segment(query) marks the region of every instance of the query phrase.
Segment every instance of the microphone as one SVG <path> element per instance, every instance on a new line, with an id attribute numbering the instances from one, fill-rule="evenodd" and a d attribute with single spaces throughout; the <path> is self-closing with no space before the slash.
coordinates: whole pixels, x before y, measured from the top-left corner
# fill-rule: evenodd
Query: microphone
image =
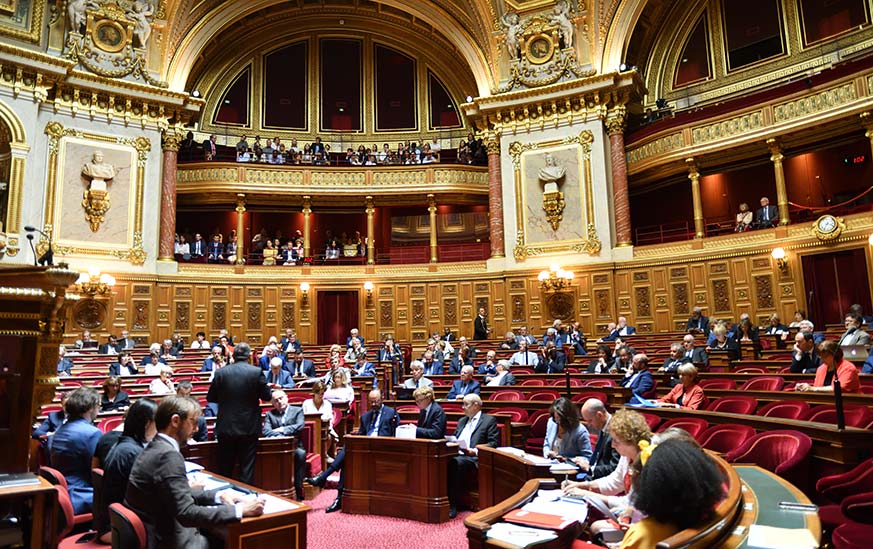
<path id="1" fill-rule="evenodd" d="M 24 228 L 26 232 L 30 233 L 37 232 L 48 240 L 48 250 L 37 259 L 35 249 L 33 250 L 35 265 L 42 265 L 53 266 L 53 250 L 51 237 L 35 226 L 27 225 Z M 27 237 L 31 242 L 31 247 L 33 248 L 33 234 L 28 234 Z"/>
<path id="2" fill-rule="evenodd" d="M 23 228 L 28 232 L 32 232 L 37 231 L 36 227 L 28 225 L 27 225 Z"/>
<path id="3" fill-rule="evenodd" d="M 34 258 L 34 266 L 38 266 L 37 259 L 35 248 L 33 243 L 34 235 L 32 234 L 27 234 L 26 237 L 29 240 L 32 251 Z"/>

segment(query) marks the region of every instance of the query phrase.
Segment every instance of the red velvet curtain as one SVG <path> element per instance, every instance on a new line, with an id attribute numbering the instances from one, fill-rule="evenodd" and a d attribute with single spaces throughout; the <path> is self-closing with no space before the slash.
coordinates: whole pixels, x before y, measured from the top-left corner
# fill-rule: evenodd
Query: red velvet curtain
<path id="1" fill-rule="evenodd" d="M 817 330 L 823 330 L 826 324 L 842 324 L 849 307 L 856 303 L 860 304 L 867 315 L 871 310 L 871 299 L 867 276 L 868 272 L 864 248 L 858 248 L 844 251 L 806 256 L 802 258 L 808 317 L 815 323 Z"/>
<path id="2" fill-rule="evenodd" d="M 338 343 L 344 345 L 351 329 L 358 327 L 358 290 L 348 290 L 346 291 L 319 291 L 316 296 L 317 308 L 317 339 L 319 345 Z"/>

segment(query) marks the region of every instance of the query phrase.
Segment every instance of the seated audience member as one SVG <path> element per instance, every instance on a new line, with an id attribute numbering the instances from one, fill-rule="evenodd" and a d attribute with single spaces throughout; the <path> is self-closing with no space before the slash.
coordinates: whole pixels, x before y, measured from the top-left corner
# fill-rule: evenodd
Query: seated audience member
<path id="1" fill-rule="evenodd" d="M 265 242 L 263 250 L 261 251 L 262 257 L 262 265 L 267 266 L 275 266 L 277 257 L 277 250 L 274 246 L 273 241 L 268 238 Z"/>
<path id="2" fill-rule="evenodd" d="M 628 325 L 626 317 L 619 317 L 616 325 L 612 332 L 603 340 L 608 341 L 621 337 L 625 337 L 636 333 L 635 327 Z"/>
<path id="3" fill-rule="evenodd" d="M 806 319 L 806 315 L 805 311 L 801 310 L 797 310 L 794 314 L 792 322 L 789 324 L 789 328 L 800 328 L 800 323 Z"/>
<path id="4" fill-rule="evenodd" d="M 650 429 L 643 416 L 635 411 L 626 409 L 620 409 L 612 417 L 607 427 L 607 431 L 611 436 L 613 447 L 617 450 L 621 457 L 615 469 L 608 475 L 597 479 L 579 482 L 566 480 L 562 483 L 562 488 L 565 494 L 572 495 L 591 496 L 599 499 L 610 508 L 619 507 L 626 507 L 633 497 L 633 491 L 628 492 L 624 481 L 629 475 L 631 466 L 640 454 L 640 442 L 644 441 L 648 443 L 652 437 Z"/>
<path id="5" fill-rule="evenodd" d="M 210 350 L 210 342 L 207 341 L 205 332 L 200 331 L 195 334 L 195 340 L 190 344 L 190 349 L 195 350 L 203 349 Z"/>
<path id="6" fill-rule="evenodd" d="M 177 235 L 177 239 L 174 243 L 174 255 L 181 256 L 183 260 L 187 260 L 191 258 L 190 251 L 190 245 L 187 240 L 186 236 L 183 234 L 181 235 Z"/>
<path id="7" fill-rule="evenodd" d="M 226 360 L 224 354 L 224 348 L 220 346 L 213 346 L 211 356 L 205 359 L 201 368 L 201 372 L 212 372 L 226 365 Z"/>
<path id="8" fill-rule="evenodd" d="M 632 490 L 634 495 L 632 502 L 634 508 L 646 517 L 632 525 L 625 534 L 621 545 L 621 549 L 643 549 L 654 547 L 660 542 L 683 530 L 700 526 L 711 518 L 717 505 L 726 497 L 724 475 L 711 457 L 692 441 L 678 438 L 669 439 L 647 448 L 648 452 L 641 454 L 637 468 L 640 472 L 633 476 Z"/>
<path id="9" fill-rule="evenodd" d="M 297 436 L 302 432 L 305 420 L 303 411 L 301 407 L 289 405 L 287 394 L 282 389 L 274 389 L 271 394 L 271 401 L 273 408 L 265 414 L 262 432 L 263 437 Z M 304 501 L 304 492 L 303 481 L 305 477 L 306 465 L 306 450 L 299 436 L 297 447 L 294 451 L 295 468 L 294 473 L 294 483 L 297 501 Z"/>
<path id="10" fill-rule="evenodd" d="M 100 403 L 100 396 L 94 389 L 83 387 L 71 391 L 65 405 L 66 422 L 60 426 L 49 440 L 49 448 L 52 466 L 63 474 L 66 479 L 69 493 L 75 515 L 91 512 L 93 493 L 91 481 L 91 466 L 97 443 L 103 433 L 93 423 L 99 411 Z"/>
<path id="11" fill-rule="evenodd" d="M 424 376 L 424 366 L 422 362 L 418 360 L 413 360 L 410 364 L 410 369 L 412 377 L 406 379 L 403 383 L 403 387 L 406 388 L 413 389 L 421 387 L 432 387 L 433 383 L 431 380 Z"/>
<path id="12" fill-rule="evenodd" d="M 480 394 L 480 384 L 473 379 L 474 368 L 468 365 L 461 368 L 460 379 L 454 381 L 450 390 L 447 396 L 447 400 L 463 399 L 465 395 L 473 393 Z"/>
<path id="13" fill-rule="evenodd" d="M 762 197 L 760 200 L 761 207 L 755 212 L 754 227 L 758 229 L 761 229 L 774 227 L 779 224 L 779 212 L 777 206 L 770 206 L 768 197 Z"/>
<path id="14" fill-rule="evenodd" d="M 769 323 L 767 328 L 765 334 L 779 335 L 788 334 L 788 327 L 781 323 L 780 317 L 776 314 L 772 314 L 769 319 Z"/>
<path id="15" fill-rule="evenodd" d="M 293 360 L 286 361 L 284 368 L 290 372 L 294 378 L 313 378 L 316 374 L 313 361 L 304 357 L 304 351 L 301 349 L 295 352 Z"/>
<path id="16" fill-rule="evenodd" d="M 165 365 L 160 368 L 159 377 L 151 381 L 149 385 L 149 394 L 164 395 L 175 393 L 175 387 L 172 380 L 173 370 L 171 367 Z"/>
<path id="17" fill-rule="evenodd" d="M 551 340 L 557 348 L 562 349 L 563 345 L 568 343 L 568 335 L 566 331 L 563 327 L 561 319 L 555 319 L 552 326 L 546 330 L 546 335 L 545 333 L 541 344 L 544 346 Z"/>
<path id="18" fill-rule="evenodd" d="M 145 366 L 143 374 L 152 376 L 159 374 L 160 368 L 166 364 L 165 359 L 157 352 L 151 352 L 142 358 L 140 366 Z"/>
<path id="19" fill-rule="evenodd" d="M 468 472 L 478 470 L 478 453 L 477 446 L 483 444 L 496 448 L 500 441 L 499 432 L 496 418 L 482 412 L 482 401 L 479 395 L 470 393 L 463 397 L 463 406 L 464 416 L 459 421 L 454 435 L 458 441 L 458 455 L 450 459 L 448 469 L 448 497 L 450 505 L 449 518 L 456 518 L 460 494 L 466 488 L 463 484 Z"/>
<path id="20" fill-rule="evenodd" d="M 66 417 L 64 409 L 65 404 L 70 392 L 68 391 L 60 393 L 60 399 L 61 409 L 56 411 L 49 412 L 46 417 L 39 426 L 35 427 L 32 433 L 32 438 L 39 439 L 44 436 L 51 436 L 62 425 L 66 422 Z"/>
<path id="21" fill-rule="evenodd" d="M 324 398 L 332 403 L 349 403 L 355 400 L 354 390 L 351 384 L 346 382 L 344 374 L 340 370 L 334 373 L 332 386 L 325 391 Z"/>
<path id="22" fill-rule="evenodd" d="M 463 348 L 467 350 L 466 356 L 471 359 L 475 359 L 477 352 L 474 346 L 471 346 L 466 336 L 461 336 L 458 340 L 458 345 L 454 349 L 454 354 L 457 356 Z"/>
<path id="23" fill-rule="evenodd" d="M 57 374 L 61 377 L 70 376 L 74 364 L 72 359 L 66 356 L 66 349 L 64 345 L 60 345 L 58 352 Z"/>
<path id="24" fill-rule="evenodd" d="M 736 360 L 739 356 L 739 348 L 737 342 L 733 339 L 727 337 L 727 328 L 723 325 L 717 325 L 712 331 L 712 333 L 715 337 L 715 341 L 708 346 L 708 351 L 726 351 L 730 360 Z"/>
<path id="25" fill-rule="evenodd" d="M 437 339 L 432 337 L 427 340 L 425 349 L 422 354 L 422 360 L 424 357 L 426 352 L 430 352 L 433 356 L 433 360 L 438 363 L 444 368 L 445 366 L 446 355 L 444 349 L 444 345 L 442 349 L 437 349 Z"/>
<path id="26" fill-rule="evenodd" d="M 393 437 L 399 424 L 399 418 L 394 409 L 382 404 L 382 394 L 378 389 L 374 389 L 368 394 L 369 410 L 362 415 L 359 429 L 357 434 L 361 436 L 380 436 Z M 337 491 L 337 499 L 324 511 L 329 513 L 341 510 L 345 471 L 344 467 L 345 449 L 342 449 L 337 455 L 333 463 L 324 471 L 315 477 L 306 479 L 307 482 L 314 486 L 323 486 L 327 478 L 336 471 L 341 471 Z"/>
<path id="27" fill-rule="evenodd" d="M 122 337 L 118 340 L 118 344 L 122 350 L 130 350 L 135 348 L 136 344 L 135 340 L 130 336 L 128 330 L 122 330 L 121 335 Z"/>
<path id="28" fill-rule="evenodd" d="M 574 349 L 574 353 L 579 356 L 583 356 L 587 355 L 586 342 L 585 336 L 581 329 L 578 321 L 574 321 L 570 326 L 568 336 L 568 344 Z"/>
<path id="29" fill-rule="evenodd" d="M 275 355 L 270 362 L 270 369 L 264 373 L 267 384 L 271 389 L 290 389 L 294 387 L 294 382 L 290 373 L 283 369 L 283 362 L 281 358 Z"/>
<path id="30" fill-rule="evenodd" d="M 518 339 L 518 351 L 511 356 L 509 360 L 510 364 L 511 365 L 535 368 L 539 362 L 539 357 L 537 353 L 528 350 L 528 339 Z"/>
<path id="31" fill-rule="evenodd" d="M 226 492 L 220 496 L 216 490 L 205 491 L 201 488 L 191 488 L 186 477 L 184 459 L 178 449 L 189 439 L 200 412 L 199 404 L 193 399 L 171 395 L 162 399 L 155 413 L 156 435 L 135 461 L 129 477 L 124 502 L 144 523 L 150 547 L 172 547 L 205 548 L 210 544 L 197 529 L 211 527 L 246 517 L 258 516 L 263 513 L 264 500 L 260 498 L 241 499 Z"/>
<path id="32" fill-rule="evenodd" d="M 121 390 L 121 377 L 110 376 L 103 382 L 102 387 L 101 412 L 124 410 L 131 405 L 128 393 Z"/>
<path id="33" fill-rule="evenodd" d="M 323 382 L 318 381 L 312 384 L 311 393 L 312 397 L 303 401 L 302 406 L 304 414 L 320 414 L 323 422 L 331 423 L 333 420 L 333 411 L 332 404 L 324 398 L 326 387 Z"/>
<path id="34" fill-rule="evenodd" d="M 590 458 L 576 457 L 570 460 L 581 470 L 581 474 L 576 477 L 580 480 L 601 478 L 610 475 L 616 468 L 621 458 L 617 450 L 613 445 L 611 436 L 608 427 L 612 417 L 602 402 L 594 397 L 586 400 L 581 409 L 581 415 L 588 428 L 598 433 L 598 438 Z"/>
<path id="35" fill-rule="evenodd" d="M 705 347 L 702 346 L 698 347 L 695 346 L 695 336 L 688 334 L 683 337 L 682 343 L 684 356 L 688 358 L 692 363 L 701 364 L 705 364 L 708 362 L 708 358 Z"/>
<path id="36" fill-rule="evenodd" d="M 505 335 L 504 340 L 500 344 L 499 348 L 503 350 L 518 350 L 518 343 L 515 335 L 513 331 L 508 331 Z"/>
<path id="37" fill-rule="evenodd" d="M 202 413 L 198 418 L 197 423 L 197 431 L 193 433 L 191 438 L 196 442 L 205 442 L 208 438 L 208 432 L 205 417 Z M 190 397 L 193 390 L 193 386 L 191 382 L 187 380 L 182 380 L 176 386 L 176 395 L 180 397 Z M 217 404 L 213 403 L 207 403 L 207 410 L 210 406 L 217 407 Z M 212 414 L 211 412 L 211 417 L 217 416 L 217 408 Z"/>
<path id="38" fill-rule="evenodd" d="M 610 369 L 610 373 L 625 373 L 625 379 L 632 375 L 633 365 L 632 367 L 633 355 L 633 349 L 628 346 L 622 346 L 617 349 L 615 358 Z"/>
<path id="39" fill-rule="evenodd" d="M 611 334 L 615 331 L 616 326 L 616 322 L 610 322 L 607 324 L 606 335 L 597 339 L 595 343 L 602 343 L 607 341 L 611 341 L 615 338 L 610 338 Z"/>
<path id="40" fill-rule="evenodd" d="M 193 241 L 189 243 L 191 255 L 192 258 L 197 258 L 205 256 L 207 252 L 207 245 L 200 233 L 196 233 Z"/>
<path id="41" fill-rule="evenodd" d="M 709 325 L 710 322 L 709 317 L 703 315 L 701 307 L 694 307 L 691 317 L 688 320 L 686 324 L 686 332 L 690 334 L 701 334 L 708 336 L 710 330 Z"/>
<path id="42" fill-rule="evenodd" d="M 590 461 L 592 455 L 591 440 L 588 430 L 580 421 L 578 407 L 569 398 L 561 397 L 554 401 L 549 410 L 549 415 L 543 447 L 543 457 L 560 461 L 570 461 L 574 458 L 580 457 Z"/>
<path id="43" fill-rule="evenodd" d="M 393 338 L 389 336 L 385 340 L 384 344 L 377 354 L 377 361 L 382 362 L 393 363 L 395 367 L 403 365 L 403 351 L 401 347 Z"/>
<path id="44" fill-rule="evenodd" d="M 814 336 L 811 332 L 799 331 L 795 336 L 795 343 L 792 356 L 792 361 L 790 371 L 793 373 L 815 373 L 821 364 L 821 360 L 815 350 Z"/>
<path id="45" fill-rule="evenodd" d="M 154 418 L 157 405 L 154 401 L 142 397 L 132 405 L 125 415 L 124 427 L 120 437 L 109 452 L 103 464 L 104 469 L 102 510 L 94 512 L 95 528 L 101 542 L 111 545 L 111 536 L 108 507 L 114 503 L 123 503 L 128 479 L 136 459 L 156 434 Z"/>
<path id="46" fill-rule="evenodd" d="M 633 355 L 632 364 L 633 371 L 630 376 L 626 376 L 620 383 L 622 386 L 630 388 L 634 394 L 640 395 L 644 395 L 652 390 L 654 386 L 654 381 L 651 373 L 648 368 L 648 357 L 642 353 Z"/>
<path id="47" fill-rule="evenodd" d="M 444 373 L 442 362 L 436 360 L 434 356 L 435 352 L 430 350 L 426 350 L 422 358 L 423 375 L 427 376 L 440 375 Z"/>
<path id="48" fill-rule="evenodd" d="M 358 339 L 358 341 L 362 346 L 365 342 L 364 337 L 360 335 L 358 328 L 352 328 L 349 333 L 350 334 L 347 338 L 346 346 L 349 348 L 353 347 L 353 339 Z"/>
<path id="49" fill-rule="evenodd" d="M 367 360 L 367 353 L 362 351 L 357 355 L 355 364 L 351 367 L 352 375 L 359 376 L 375 377 L 376 375 L 375 366 Z M 374 387 L 376 386 L 378 380 L 374 379 Z"/>
<path id="50" fill-rule="evenodd" d="M 517 336 L 517 340 L 519 344 L 525 340 L 528 346 L 536 345 L 538 342 L 536 338 L 528 333 L 528 329 L 525 325 L 519 328 L 519 332 Z"/>
<path id="51" fill-rule="evenodd" d="M 862 306 L 856 303 L 849 307 L 849 312 L 857 315 L 861 320 L 862 325 L 869 325 L 873 324 L 873 316 L 864 315 Z"/>
<path id="52" fill-rule="evenodd" d="M 760 347 L 760 342 L 759 329 L 753 325 L 750 318 L 747 317 L 740 320 L 736 327 L 735 335 L 732 339 L 739 344 L 746 343 L 752 343 L 756 353 Z M 787 330 L 783 332 L 778 332 L 780 335 L 787 334 Z"/>
<path id="53" fill-rule="evenodd" d="M 98 344 L 96 340 L 92 339 L 91 336 L 90 331 L 86 330 L 82 334 L 82 338 L 75 342 L 75 349 L 80 349 L 97 348 Z"/>
<path id="54" fill-rule="evenodd" d="M 739 211 L 736 216 L 735 232 L 745 232 L 751 228 L 753 220 L 753 213 L 749 208 L 747 203 L 744 202 L 739 205 Z"/>
<path id="55" fill-rule="evenodd" d="M 334 377 L 337 372 L 341 372 L 345 379 L 346 383 L 351 383 L 351 372 L 349 368 L 342 366 L 343 362 L 335 357 L 333 357 L 328 370 L 320 379 L 326 388 L 332 387 Z"/>
<path id="56" fill-rule="evenodd" d="M 795 391 L 828 392 L 834 392 L 833 384 L 835 379 L 839 380 L 842 392 L 847 393 L 860 392 L 859 369 L 851 362 L 844 359 L 842 348 L 833 341 L 825 341 L 818 345 L 818 353 L 822 363 L 816 370 L 815 379 L 812 385 L 805 383 L 798 383 L 795 387 Z"/>
<path id="57" fill-rule="evenodd" d="M 485 361 L 479 365 L 478 370 L 478 374 L 483 375 L 491 375 L 496 373 L 496 351 L 491 350 L 486 353 Z"/>
<path id="58" fill-rule="evenodd" d="M 221 240 L 221 235 L 216 234 L 208 245 L 207 250 L 207 263 L 214 264 L 224 262 L 224 246 Z"/>
<path id="59" fill-rule="evenodd" d="M 269 371 L 272 359 L 277 357 L 279 353 L 277 345 L 269 344 L 265 348 L 263 354 L 258 360 L 258 364 L 263 371 Z M 279 356 L 281 362 L 284 364 L 284 360 Z"/>
<path id="60" fill-rule="evenodd" d="M 496 370 L 494 375 L 490 375 L 485 377 L 486 386 L 508 386 L 516 384 L 516 378 L 510 372 L 511 367 L 509 361 L 505 359 L 502 359 L 497 362 Z"/>
<path id="61" fill-rule="evenodd" d="M 679 382 L 668 394 L 656 401 L 659 406 L 668 406 L 678 408 L 696 410 L 703 406 L 706 400 L 703 389 L 698 383 L 697 375 L 698 371 L 694 365 L 685 363 L 679 366 L 677 372 L 678 372 Z"/>
<path id="62" fill-rule="evenodd" d="M 681 365 L 690 363 L 691 359 L 684 353 L 683 345 L 680 343 L 672 343 L 670 347 L 670 355 L 665 359 L 662 367 L 658 370 L 659 372 L 676 373 Z"/>
<path id="63" fill-rule="evenodd" d="M 98 354 L 107 355 L 116 355 L 121 352 L 121 348 L 118 344 L 116 336 L 112 335 L 108 335 L 107 342 L 99 346 L 98 350 Z"/>
<path id="64" fill-rule="evenodd" d="M 466 346 L 459 346 L 450 362 L 448 374 L 459 374 L 463 366 L 473 366 L 473 357 L 475 353 L 472 347 Z"/>
<path id="65" fill-rule="evenodd" d="M 110 363 L 109 371 L 109 375 L 122 377 L 135 375 L 139 373 L 139 369 L 137 367 L 130 351 L 124 351 L 118 354 L 117 362 Z"/>
<path id="66" fill-rule="evenodd" d="M 846 313 L 845 320 L 846 331 L 841 337 L 839 341 L 839 346 L 870 345 L 870 338 L 868 333 L 861 328 L 862 317 L 855 313 Z"/>
<path id="67" fill-rule="evenodd" d="M 416 438 L 425 439 L 441 439 L 445 436 L 447 421 L 445 412 L 442 408 L 435 400 L 435 396 L 432 386 L 423 386 L 418 388 L 413 392 L 413 396 L 417 405 L 421 411 L 418 419 L 416 431 Z"/>
<path id="68" fill-rule="evenodd" d="M 344 358 L 345 362 L 347 363 L 356 362 L 358 354 L 366 352 L 366 350 L 359 338 L 351 338 L 351 346 L 347 348 Z"/>
<path id="69" fill-rule="evenodd" d="M 613 360 L 609 348 L 604 345 L 598 345 L 597 350 L 597 358 L 591 360 L 587 369 L 586 368 L 586 373 L 595 373 L 593 374 L 608 373 L 613 367 Z"/>
<path id="70" fill-rule="evenodd" d="M 545 373 L 547 374 L 563 372 L 566 365 L 566 355 L 562 352 L 558 350 L 553 341 L 548 341 L 542 348 L 542 355 L 535 369 L 535 373 Z"/>

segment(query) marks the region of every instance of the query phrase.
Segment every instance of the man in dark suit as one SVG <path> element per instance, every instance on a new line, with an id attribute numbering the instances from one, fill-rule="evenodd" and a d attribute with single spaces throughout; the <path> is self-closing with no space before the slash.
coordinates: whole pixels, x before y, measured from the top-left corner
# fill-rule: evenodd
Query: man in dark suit
<path id="1" fill-rule="evenodd" d="M 262 371 L 269 371 L 271 362 L 274 357 L 279 357 L 284 365 L 284 360 L 279 354 L 278 349 L 275 344 L 271 344 L 266 347 L 264 352 L 262 356 L 258 359 L 258 365 Z"/>
<path id="2" fill-rule="evenodd" d="M 190 253 L 192 257 L 200 257 L 206 255 L 206 243 L 204 242 L 200 233 L 196 233 L 194 239 L 190 244 Z"/>
<path id="3" fill-rule="evenodd" d="M 363 337 L 359 334 L 359 330 L 356 328 L 350 329 L 350 334 L 347 338 L 347 349 L 352 347 L 352 340 L 357 338 L 363 348 L 365 341 Z"/>
<path id="4" fill-rule="evenodd" d="M 815 373 L 818 367 L 823 363 L 815 351 L 814 337 L 812 332 L 801 331 L 796 334 L 794 350 L 790 369 L 791 373 Z"/>
<path id="5" fill-rule="evenodd" d="M 708 336 L 710 330 L 709 326 L 710 322 L 709 318 L 702 314 L 702 308 L 698 307 L 694 307 L 691 317 L 688 320 L 686 326 L 686 332 L 691 334 L 700 333 Z"/>
<path id="6" fill-rule="evenodd" d="M 287 328 L 285 333 L 287 334 L 280 340 L 280 350 L 283 354 L 287 354 L 289 352 L 295 353 L 303 348 L 302 346 L 291 328 Z"/>
<path id="7" fill-rule="evenodd" d="M 71 370 L 74 365 L 72 359 L 65 356 L 66 354 L 66 348 L 62 345 L 60 345 L 59 348 L 57 368 L 57 374 L 60 376 L 71 376 Z"/>
<path id="8" fill-rule="evenodd" d="M 287 394 L 282 389 L 273 389 L 272 394 L 272 401 L 273 409 L 267 412 L 263 426 L 262 435 L 266 437 L 289 436 L 297 436 L 298 445 L 294 453 L 295 466 L 294 479 L 296 496 L 298 501 L 303 501 L 304 497 L 303 480 L 305 476 L 306 460 L 306 451 L 299 436 L 304 426 L 304 416 L 301 406 L 289 406 Z"/>
<path id="9" fill-rule="evenodd" d="M 448 496 L 450 505 L 449 518 L 454 518 L 457 514 L 458 499 L 463 488 L 462 483 L 469 471 L 478 469 L 478 445 L 485 444 L 495 449 L 499 443 L 499 432 L 496 419 L 492 416 L 481 412 L 482 401 L 478 394 L 467 394 L 464 398 L 462 404 L 465 416 L 459 421 L 454 435 L 458 441 L 459 455 L 451 458 L 448 465 Z"/>
<path id="10" fill-rule="evenodd" d="M 314 143 L 311 144 L 311 153 L 313 160 L 313 164 L 319 165 L 323 165 L 325 162 L 326 151 L 325 146 L 322 142 L 320 137 L 317 136 Z"/>
<path id="11" fill-rule="evenodd" d="M 136 345 L 135 341 L 129 334 L 128 330 L 123 330 L 121 333 L 122 337 L 118 340 L 118 344 L 122 350 L 126 350 L 133 349 Z"/>
<path id="12" fill-rule="evenodd" d="M 224 260 L 224 247 L 221 241 L 220 235 L 213 235 L 213 240 L 208 245 L 208 256 L 207 261 L 212 264 L 216 264 Z"/>
<path id="13" fill-rule="evenodd" d="M 223 367 L 225 360 L 223 354 L 224 349 L 220 346 L 214 346 L 212 349 L 212 355 L 204 360 L 201 370 L 201 372 L 210 372 Z"/>
<path id="14" fill-rule="evenodd" d="M 118 354 L 118 362 L 110 363 L 109 372 L 109 376 L 131 376 L 139 373 L 139 371 L 134 360 L 129 350 Z"/>
<path id="15" fill-rule="evenodd" d="M 270 369 L 263 374 L 267 381 L 267 385 L 272 389 L 289 389 L 294 388 L 295 384 L 290 373 L 283 369 L 283 363 L 281 358 L 277 356 L 272 358 L 270 365 Z"/>
<path id="16" fill-rule="evenodd" d="M 476 318 L 474 321 L 474 333 L 473 340 L 483 340 L 488 339 L 489 332 L 491 331 L 487 323 L 486 315 L 484 307 L 480 307 Z"/>
<path id="17" fill-rule="evenodd" d="M 291 373 L 292 377 L 299 378 L 303 377 L 308 378 L 313 378 L 316 374 L 313 361 L 304 357 L 304 351 L 301 349 L 295 352 L 294 360 L 288 360 L 285 362 L 284 369 L 290 373 Z"/>
<path id="18" fill-rule="evenodd" d="M 542 349 L 542 355 L 534 369 L 536 373 L 562 373 L 566 365 L 566 355 L 556 347 L 553 341 L 548 341 L 546 345 Z"/>
<path id="19" fill-rule="evenodd" d="M 683 341 L 682 343 L 684 356 L 690 360 L 690 362 L 700 364 L 706 364 L 708 361 L 708 356 L 705 347 L 702 346 L 698 347 L 695 346 L 695 336 L 688 334 L 683 337 Z"/>
<path id="20" fill-rule="evenodd" d="M 395 436 L 396 429 L 399 423 L 399 417 L 394 409 L 383 405 L 381 391 L 375 389 L 369 392 L 368 399 L 370 408 L 361 418 L 360 426 L 357 434 L 363 436 L 382 436 L 391 437 Z M 327 478 L 336 471 L 340 471 L 340 479 L 338 483 L 338 491 L 336 500 L 324 511 L 329 513 L 341 510 L 345 470 L 344 471 L 345 447 L 337 455 L 333 463 L 324 471 L 315 477 L 304 479 L 313 486 L 323 486 Z"/>
<path id="21" fill-rule="evenodd" d="M 117 338 L 113 335 L 109 335 L 106 343 L 100 345 L 98 349 L 98 354 L 107 355 L 116 355 L 122 351 L 121 347 L 122 346 L 118 345 Z"/>
<path id="22" fill-rule="evenodd" d="M 654 388 L 654 381 L 651 373 L 648 368 L 648 357 L 642 353 L 635 354 L 632 361 L 633 373 L 629 376 L 621 380 L 620 384 L 631 389 L 634 393 L 645 397 Z"/>
<path id="23" fill-rule="evenodd" d="M 628 325 L 626 317 L 619 317 L 615 328 L 610 334 L 608 338 L 603 338 L 606 340 L 614 340 L 617 338 L 622 338 L 636 333 L 635 327 Z"/>
<path id="24" fill-rule="evenodd" d="M 611 416 L 603 402 L 595 398 L 585 400 L 581 410 L 582 417 L 589 429 L 600 432 L 590 460 L 579 457 L 572 460 L 584 472 L 577 477 L 580 480 L 591 480 L 607 476 L 615 470 L 621 457 L 611 442 L 611 436 L 607 429 Z"/>
<path id="25" fill-rule="evenodd" d="M 232 476 L 234 465 L 239 462 L 239 481 L 251 485 L 254 473 L 257 440 L 261 430 L 261 416 L 259 401 L 270 401 L 271 395 L 265 377 L 260 369 L 248 363 L 252 351 L 247 343 L 241 342 L 234 349 L 233 356 L 234 362 L 215 372 L 207 396 L 207 401 L 217 403 L 219 408 L 215 431 L 218 440 L 217 455 L 218 473 L 228 477 Z"/>
<path id="26" fill-rule="evenodd" d="M 777 207 L 769 205 L 769 199 L 763 196 L 760 200 L 761 208 L 756 211 L 753 223 L 754 226 L 759 229 L 773 227 L 779 224 L 779 212 Z"/>
<path id="27" fill-rule="evenodd" d="M 480 384 L 473 379 L 474 366 L 466 365 L 461 368 L 460 379 L 454 381 L 450 390 L 447 396 L 447 400 L 461 399 L 466 395 L 471 393 L 480 394 Z"/>
<path id="28" fill-rule="evenodd" d="M 50 412 L 42 423 L 32 431 L 32 438 L 39 439 L 43 436 L 47 436 L 53 434 L 66 420 L 64 409 L 64 405 L 71 391 L 67 391 L 60 394 L 61 410 Z"/>
<path id="29" fill-rule="evenodd" d="M 658 370 L 661 372 L 675 373 L 678 371 L 678 367 L 684 364 L 692 362 L 691 358 L 686 355 L 682 344 L 678 343 L 673 343 L 670 347 L 670 353 L 669 357 L 665 358 L 663 366 Z"/>
<path id="30" fill-rule="evenodd" d="M 441 375 L 444 373 L 443 364 L 435 359 L 434 355 L 434 351 L 426 350 L 422 358 L 423 375 L 427 377 L 435 375 Z"/>
<path id="31" fill-rule="evenodd" d="M 204 157 L 206 161 L 210 161 L 214 160 L 217 152 L 215 142 L 216 137 L 213 133 L 208 139 L 203 142 Z"/>
<path id="32" fill-rule="evenodd" d="M 440 405 L 436 402 L 434 392 L 432 386 L 420 386 L 412 393 L 416 403 L 421 411 L 418 419 L 416 433 L 416 438 L 429 439 L 442 439 L 445 435 L 447 421 L 445 412 Z"/>
<path id="33" fill-rule="evenodd" d="M 158 433 L 137 458 L 129 475 L 124 504 L 138 515 L 146 529 L 149 549 L 164 548 L 207 549 L 210 543 L 197 529 L 235 521 L 245 517 L 259 516 L 263 513 L 264 501 L 256 497 L 244 502 L 233 496 L 218 494 L 216 490 L 206 491 L 200 488 L 191 488 L 186 475 L 184 459 L 179 451 L 180 446 L 186 443 L 195 429 L 200 410 L 197 400 L 171 395 L 163 398 L 157 408 L 155 422 Z"/>

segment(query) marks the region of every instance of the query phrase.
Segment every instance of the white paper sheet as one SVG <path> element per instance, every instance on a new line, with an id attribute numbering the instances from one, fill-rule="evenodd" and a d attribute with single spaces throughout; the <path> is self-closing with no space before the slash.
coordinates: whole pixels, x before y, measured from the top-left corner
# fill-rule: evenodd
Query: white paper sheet
<path id="1" fill-rule="evenodd" d="M 749 528 L 748 546 L 764 549 L 813 549 L 818 547 L 814 537 L 810 531 L 806 529 L 797 529 L 781 528 L 755 524 L 752 524 Z"/>

